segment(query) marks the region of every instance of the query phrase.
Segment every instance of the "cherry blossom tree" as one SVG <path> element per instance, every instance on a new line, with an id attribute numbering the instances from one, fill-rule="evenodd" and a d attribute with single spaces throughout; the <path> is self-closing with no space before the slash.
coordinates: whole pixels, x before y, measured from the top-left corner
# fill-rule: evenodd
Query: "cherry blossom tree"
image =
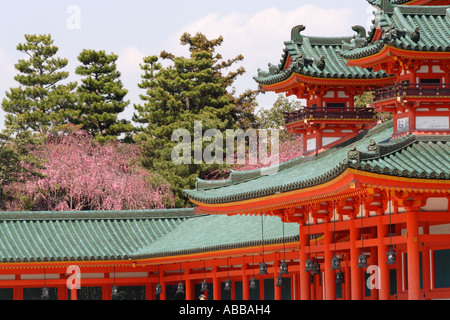
<path id="1" fill-rule="evenodd" d="M 280 164 L 300 157 L 302 156 L 303 152 L 302 145 L 303 147 L 302 139 L 301 135 L 291 134 L 283 132 L 280 136 L 278 151 L 279 151 L 278 158 Z M 256 164 L 249 160 L 249 155 L 247 152 L 245 164 L 234 164 L 229 168 L 236 171 L 248 171 L 260 169 L 273 165 L 274 163 L 271 162 L 267 163 L 261 162 L 258 158 L 258 162 Z M 222 169 L 211 172 L 204 180 L 221 180 L 228 179 L 231 171 L 226 169 Z M 269 151 L 269 158 L 271 155 L 271 151 Z M 237 153 L 235 157 L 237 160 Z M 235 163 L 238 163 L 236 159 Z"/>
<path id="2" fill-rule="evenodd" d="M 74 126 L 67 126 L 63 132 L 54 133 L 49 135 L 40 155 L 45 161 L 44 168 L 40 170 L 44 178 L 31 179 L 24 183 L 10 186 L 17 195 L 17 200 L 10 203 L 8 210 L 72 211 L 87 210 L 128 210 L 161 209 L 174 206 L 174 198 L 169 185 L 161 176 L 149 172 L 139 165 L 139 149 L 137 145 L 123 144 L 116 141 L 101 145 L 85 132 Z"/>

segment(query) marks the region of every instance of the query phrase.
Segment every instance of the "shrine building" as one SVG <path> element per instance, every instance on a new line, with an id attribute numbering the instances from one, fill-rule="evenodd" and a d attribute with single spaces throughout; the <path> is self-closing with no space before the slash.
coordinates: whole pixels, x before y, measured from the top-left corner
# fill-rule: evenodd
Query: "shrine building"
<path id="1" fill-rule="evenodd" d="M 305 107 L 286 115 L 286 131 L 303 136 L 303 156 L 278 165 L 275 173 L 267 175 L 265 169 L 241 172 L 233 170 L 229 179 L 217 181 L 198 180 L 195 189 L 184 191 L 195 208 L 120 212 L 0 212 L 0 300 L 50 299 L 107 300 L 113 299 L 146 300 L 197 300 L 202 292 L 211 300 L 415 300 L 450 299 L 450 44 L 450 0 L 368 0 L 374 8 L 374 21 L 370 30 L 355 25 L 344 37 L 319 37 L 307 35 L 307 26 L 299 25 L 292 28 L 290 40 L 284 43 L 280 63 L 259 71 L 254 80 L 266 94 L 283 94 L 307 101 Z M 373 103 L 365 107 L 355 106 L 355 98 L 366 92 L 373 92 Z M 66 286 L 75 280 L 79 269 L 80 288 Z"/>

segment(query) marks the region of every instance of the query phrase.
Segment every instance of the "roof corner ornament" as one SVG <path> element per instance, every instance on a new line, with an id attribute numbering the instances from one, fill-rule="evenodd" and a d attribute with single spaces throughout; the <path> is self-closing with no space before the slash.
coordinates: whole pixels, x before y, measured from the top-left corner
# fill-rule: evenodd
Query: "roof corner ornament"
<path id="1" fill-rule="evenodd" d="M 357 147 L 353 145 L 348 153 L 348 164 L 354 167 L 358 167 L 360 164 L 360 151 L 359 151 L 355 148 Z"/>
<path id="2" fill-rule="evenodd" d="M 368 147 L 368 151 L 371 152 L 375 152 L 379 158 L 380 154 L 381 156 L 380 150 L 380 146 L 375 142 L 376 141 L 372 139 L 371 141 L 370 139 L 370 143 Z"/>
<path id="3" fill-rule="evenodd" d="M 326 65 L 326 59 L 323 55 L 320 60 L 317 63 L 317 68 L 322 71 L 325 69 Z"/>
<path id="4" fill-rule="evenodd" d="M 269 70 L 269 74 L 272 75 L 273 75 L 279 72 L 279 67 L 270 63 L 268 64 Z"/>
<path id="5" fill-rule="evenodd" d="M 352 30 L 356 32 L 357 34 L 357 38 L 365 38 L 367 37 L 367 33 L 365 28 L 364 27 L 359 25 L 356 25 L 352 27 Z"/>
<path id="6" fill-rule="evenodd" d="M 343 40 L 342 43 L 342 49 L 343 51 L 347 51 L 352 50 L 356 48 L 360 48 L 366 46 L 368 42 L 367 41 L 367 33 L 365 28 L 361 26 L 357 25 L 352 27 L 352 31 L 353 29 L 357 34 L 353 36 L 353 37 L 350 41 L 350 43 L 348 43 Z"/>
<path id="7" fill-rule="evenodd" d="M 294 27 L 293 26 L 291 33 L 291 40 L 294 41 L 300 41 L 304 38 L 303 37 L 301 34 L 301 32 L 305 30 L 307 28 L 303 25 L 298 25 Z"/>
<path id="8" fill-rule="evenodd" d="M 407 30 L 405 29 L 397 29 L 395 25 L 393 24 L 389 25 L 391 26 L 385 28 L 381 30 L 383 34 L 382 36 L 382 40 L 387 41 L 392 41 L 406 36 L 407 32 Z"/>
<path id="9" fill-rule="evenodd" d="M 414 32 L 413 32 L 411 36 L 411 40 L 415 42 L 416 43 L 418 43 L 419 42 L 421 37 L 420 29 L 421 28 L 417 27 Z"/>
<path id="10" fill-rule="evenodd" d="M 264 78 L 269 76 L 271 74 L 267 71 L 263 70 L 259 68 L 257 70 L 258 74 L 258 78 Z"/>

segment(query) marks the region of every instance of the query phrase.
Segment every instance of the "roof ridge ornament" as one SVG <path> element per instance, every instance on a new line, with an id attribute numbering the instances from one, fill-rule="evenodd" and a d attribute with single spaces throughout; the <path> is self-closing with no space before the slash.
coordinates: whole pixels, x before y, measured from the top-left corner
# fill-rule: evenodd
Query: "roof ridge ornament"
<path id="1" fill-rule="evenodd" d="M 377 153 L 377 155 L 379 158 L 381 154 L 380 150 L 380 146 L 376 143 L 376 141 L 372 139 L 371 141 L 370 139 L 370 145 L 369 143 L 368 150 L 369 152 L 373 152 Z"/>
<path id="2" fill-rule="evenodd" d="M 395 24 L 391 24 L 390 26 L 380 30 L 383 33 L 382 38 L 382 40 L 387 41 L 392 41 L 406 36 L 407 32 L 407 30 L 405 29 L 401 30 L 401 29 L 396 28 Z"/>
<path id="3" fill-rule="evenodd" d="M 358 167 L 360 164 L 361 151 L 357 150 L 356 146 L 352 145 L 348 153 L 348 162 L 351 166 Z"/>
<path id="4" fill-rule="evenodd" d="M 352 30 L 356 32 L 357 34 L 353 36 L 353 37 L 350 41 L 350 43 L 348 43 L 343 40 L 342 41 L 342 50 L 345 51 L 354 50 L 352 49 L 364 47 L 368 44 L 367 37 L 367 32 L 365 28 L 362 26 L 356 25 L 352 27 Z"/>
<path id="5" fill-rule="evenodd" d="M 291 40 L 294 41 L 302 41 L 303 37 L 301 34 L 301 32 L 305 30 L 307 28 L 303 25 L 298 25 L 294 27 L 293 27 L 291 31 Z"/>

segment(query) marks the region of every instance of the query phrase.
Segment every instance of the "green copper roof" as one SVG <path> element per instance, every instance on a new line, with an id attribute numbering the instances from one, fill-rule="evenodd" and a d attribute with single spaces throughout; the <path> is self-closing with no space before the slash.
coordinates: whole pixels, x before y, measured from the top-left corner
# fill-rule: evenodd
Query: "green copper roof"
<path id="1" fill-rule="evenodd" d="M 392 120 L 363 133 L 352 140 L 314 156 L 296 159 L 284 164 L 280 165 L 278 172 L 271 175 L 264 175 L 262 170 L 237 173 L 233 172 L 227 184 L 222 181 L 215 186 L 211 183 L 207 184 L 198 182 L 198 189 L 184 192 L 193 200 L 205 203 L 227 203 L 257 198 L 310 187 L 328 182 L 337 177 L 349 168 L 354 168 L 364 171 L 375 172 L 389 175 L 430 179 L 450 179 L 450 165 L 449 160 L 450 148 L 448 136 L 418 136 L 410 135 L 400 138 L 391 140 L 392 132 Z"/>
<path id="2" fill-rule="evenodd" d="M 254 77 L 255 81 L 263 85 L 270 85 L 287 79 L 294 73 L 319 78 L 344 79 L 370 79 L 386 77 L 386 73 L 383 71 L 375 72 L 357 67 L 350 67 L 346 66 L 347 62 L 339 53 L 343 47 L 361 45 L 360 42 L 366 42 L 366 30 L 362 27 L 356 26 L 352 29 L 357 32 L 357 36 L 353 37 L 335 37 L 333 38 L 304 36 L 300 33 L 306 28 L 302 26 L 293 27 L 291 41 L 286 41 L 283 55 L 279 65 L 277 66 L 269 64 L 269 71 L 258 70 L 258 76 Z M 289 56 L 292 62 L 288 68 L 285 68 Z"/>
<path id="3" fill-rule="evenodd" d="M 180 225 L 170 233 L 142 249 L 133 254 L 131 258 L 138 259 L 174 255 L 213 251 L 261 245 L 262 237 L 261 218 L 263 222 L 264 238 L 264 244 L 282 243 L 284 239 L 285 242 L 298 241 L 299 229 L 297 224 L 284 224 L 284 233 L 285 237 L 283 239 L 283 224 L 279 217 L 265 216 L 262 218 L 259 216 L 245 216 L 207 215 L 190 219 Z"/>
<path id="4" fill-rule="evenodd" d="M 399 5 L 407 3 L 413 1 L 411 0 L 387 0 L 391 3 L 389 4 L 394 4 Z M 383 0 L 367 0 L 370 4 L 375 6 L 380 7 L 382 4 Z"/>
<path id="5" fill-rule="evenodd" d="M 130 254 L 150 244 L 170 232 L 188 218 L 194 216 L 193 209 L 169 210 L 98 212 L 0 212 L 0 262 L 65 261 L 119 260 L 128 259 Z"/>
<path id="6" fill-rule="evenodd" d="M 370 33 L 374 33 L 375 28 L 380 28 L 383 34 L 381 39 L 356 48 L 345 48 L 341 53 L 342 57 L 349 60 L 356 59 L 372 55 L 382 50 L 386 44 L 397 48 L 415 51 L 438 52 L 450 52 L 450 6 L 403 6 L 395 5 L 390 8 L 383 10 L 375 11 L 375 23 Z"/>

